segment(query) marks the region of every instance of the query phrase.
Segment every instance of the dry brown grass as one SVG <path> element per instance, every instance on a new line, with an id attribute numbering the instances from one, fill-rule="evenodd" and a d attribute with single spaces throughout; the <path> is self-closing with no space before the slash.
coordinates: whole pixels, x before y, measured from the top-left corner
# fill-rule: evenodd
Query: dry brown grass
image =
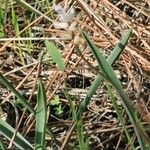
<path id="1" fill-rule="evenodd" d="M 70 36 L 70 39 L 66 40 L 57 39 L 54 43 L 58 46 L 62 53 L 66 67 L 65 72 L 58 71 L 54 64 L 50 66 L 47 63 L 38 61 L 38 54 L 44 50 L 43 41 L 33 42 L 32 48 L 33 50 L 32 55 L 27 53 L 28 50 L 24 42 L 19 42 L 21 43 L 10 41 L 6 42 L 4 41 L 0 43 L 0 53 L 1 65 L 0 72 L 13 83 L 15 87 L 21 91 L 26 93 L 26 97 L 35 105 L 35 95 L 36 87 L 39 71 L 40 68 L 42 76 L 45 85 L 48 102 L 56 95 L 59 95 L 61 100 L 64 111 L 68 111 L 68 102 L 61 92 L 65 80 L 67 81 L 70 87 L 70 94 L 73 96 L 79 96 L 81 100 L 85 95 L 88 87 L 95 76 L 88 66 L 81 58 L 78 54 L 76 48 L 76 43 L 80 47 L 84 56 L 93 66 L 97 66 L 82 38 L 81 33 L 82 30 L 86 31 L 97 46 L 103 49 L 103 53 L 108 56 L 115 45 L 127 29 L 132 28 L 133 30 L 133 34 L 120 59 L 114 66 L 115 69 L 130 97 L 131 101 L 143 119 L 144 122 L 150 125 L 149 113 L 150 109 L 150 97 L 149 99 L 150 81 L 149 77 L 150 69 L 150 9 L 150 5 L 149 1 L 137 0 L 139 1 L 128 0 L 117 1 L 101 0 L 87 0 L 87 2 L 80 0 L 65 0 L 59 2 L 63 7 L 67 9 L 72 6 L 76 9 L 77 13 L 74 20 L 77 24 L 75 31 L 56 29 L 53 26 L 53 22 L 58 20 L 57 14 L 55 12 L 52 24 L 48 22 L 40 16 L 28 23 L 25 20 L 20 26 L 20 37 L 26 36 L 25 32 L 31 27 L 38 27 L 42 28 L 41 37 L 56 37 L 61 38 L 65 35 Z M 112 105 L 104 88 L 100 88 L 94 96 L 83 117 L 85 130 L 85 135 L 93 137 L 91 144 L 92 149 L 129 149 L 122 130 L 118 122 L 116 114 L 112 107 Z M 49 119 L 49 125 L 52 129 L 57 139 L 63 144 L 64 140 L 66 145 L 68 139 L 69 129 L 72 125 L 72 121 L 67 112 L 63 114 L 60 118 L 54 116 L 55 112 L 51 112 Z M 32 132 L 33 121 L 28 118 L 28 116 L 24 115 L 19 131 L 27 135 Z M 1 97 L 0 98 L 1 102 L 5 108 L 12 99 L 12 95 L 1 86 Z M 5 28 L 6 32 L 6 37 L 17 37 L 12 29 L 12 25 L 10 22 L 10 16 L 8 16 L 8 23 Z M 19 57 L 18 50 L 21 48 L 27 54 L 23 56 L 23 62 Z M 16 11 L 21 12 L 19 15 L 25 19 L 25 9 L 21 13 L 22 8 L 17 7 Z M 74 141 L 76 137 L 75 133 L 71 129 L 70 141 Z M 13 116 L 14 110 L 12 113 L 8 110 L 7 112 L 8 120 Z M 52 146 L 52 139 L 46 139 L 50 144 L 48 145 Z M 127 122 L 128 128 L 132 128 Z M 75 105 L 80 102 L 75 101 Z M 45 14 L 49 14 L 46 11 Z M 133 140 L 135 140 L 133 134 Z M 35 32 L 40 32 L 36 30 Z"/>

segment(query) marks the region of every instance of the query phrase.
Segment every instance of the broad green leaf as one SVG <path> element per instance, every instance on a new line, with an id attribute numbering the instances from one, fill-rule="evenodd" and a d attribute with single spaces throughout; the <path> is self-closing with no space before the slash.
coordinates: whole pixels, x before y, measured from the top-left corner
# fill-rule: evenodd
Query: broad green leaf
<path id="1" fill-rule="evenodd" d="M 11 83 L 8 82 L 10 81 L 6 81 L 8 80 L 4 78 L 3 75 L 0 74 L 0 85 L 2 83 L 3 84 L 12 92 L 13 92 L 18 99 L 20 103 L 26 107 L 30 112 L 34 114 L 35 113 L 33 108 L 32 107 L 20 93 L 15 89 Z"/>
<path id="2" fill-rule="evenodd" d="M 32 150 L 35 148 L 21 135 L 18 131 L 17 133 L 13 143 L 14 144 L 20 149 L 25 150 Z M 15 129 L 13 128 L 6 122 L 0 118 L 0 134 L 1 134 L 7 138 L 8 140 L 12 140 L 11 139 L 15 131 Z"/>
<path id="3" fill-rule="evenodd" d="M 116 75 L 113 70 L 113 69 L 110 65 L 106 60 L 100 51 L 88 37 L 84 32 L 83 35 L 86 41 L 89 46 L 89 47 L 96 59 L 98 63 L 99 67 L 101 70 L 103 74 L 109 81 L 114 87 L 118 93 L 121 99 L 123 105 L 133 125 L 140 144 L 142 150 L 146 149 L 146 142 L 148 141 L 145 139 L 149 137 L 144 135 L 148 135 L 146 134 L 143 128 L 141 128 L 138 124 L 137 117 L 136 119 L 135 113 L 133 108 L 130 104 L 128 96 L 124 91 L 120 81 L 118 79 Z M 127 36 L 126 38 L 128 38 Z M 147 144 L 149 144 L 148 142 Z"/>
<path id="4" fill-rule="evenodd" d="M 36 118 L 36 122 L 35 137 L 35 148 L 39 150 L 42 149 L 40 150 L 44 149 L 45 143 L 46 126 L 46 94 L 44 86 L 42 82 L 43 81 L 39 81 L 38 90 L 37 101 L 38 105 L 37 103 Z"/>
<path id="5" fill-rule="evenodd" d="M 62 59 L 61 53 L 60 52 L 52 42 L 49 42 L 46 38 L 45 42 L 45 46 L 46 44 L 47 51 L 49 55 L 52 59 L 57 65 L 60 70 L 63 71 L 65 67 L 65 65 Z"/>

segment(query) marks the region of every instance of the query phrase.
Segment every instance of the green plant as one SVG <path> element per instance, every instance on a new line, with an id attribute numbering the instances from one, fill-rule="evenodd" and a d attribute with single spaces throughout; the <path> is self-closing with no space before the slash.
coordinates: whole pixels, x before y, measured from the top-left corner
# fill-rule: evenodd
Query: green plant
<path id="1" fill-rule="evenodd" d="M 76 129 L 78 137 L 79 143 L 79 148 L 82 149 L 88 149 L 88 145 L 86 141 L 89 141 L 89 139 L 86 139 L 84 134 L 83 133 L 84 130 L 81 117 L 83 112 L 84 112 L 92 97 L 100 85 L 103 79 L 104 79 L 108 80 L 106 75 L 101 73 L 97 70 L 98 74 L 96 77 L 83 101 L 80 103 L 76 114 L 75 109 L 73 106 L 72 102 L 69 97 L 69 96 L 66 91 L 65 93 L 66 97 L 69 101 L 69 103 L 71 107 L 74 123 L 76 124 Z M 115 47 L 110 55 L 107 60 L 110 65 L 112 65 L 119 57 L 128 41 L 130 36 L 131 36 L 131 30 L 129 30 L 123 37 L 119 43 Z M 87 43 L 93 52 L 96 49 L 95 46 L 89 39 L 86 35 L 86 34 L 83 33 L 84 38 L 86 39 Z M 128 133 L 123 123 L 123 126 L 128 137 L 129 143 L 131 143 L 131 141 Z M 80 53 L 82 58 L 86 61 L 82 55 L 80 51 L 78 52 Z M 122 123 L 124 122 L 121 119 Z M 98 48 L 97 51 L 99 51 Z M 92 43 L 92 47 L 91 45 Z"/>
<path id="2" fill-rule="evenodd" d="M 133 140 L 132 142 L 131 137 L 125 124 L 125 121 L 121 114 L 119 107 L 117 103 L 117 101 L 113 92 L 113 91 L 112 87 L 108 84 L 106 82 L 106 86 L 108 90 L 108 93 L 112 102 L 113 105 L 117 113 L 119 121 L 120 121 L 123 129 L 126 135 L 130 145 L 131 146 L 133 150 L 135 150 L 135 148 L 133 144 Z"/>
<path id="3" fill-rule="evenodd" d="M 0 140 L 0 149 L 2 150 L 6 150 L 6 146 L 4 144 L 2 140 Z"/>
<path id="4" fill-rule="evenodd" d="M 28 10 L 34 13 L 44 17 L 46 19 L 50 21 L 51 22 L 53 22 L 51 19 L 44 14 L 42 13 L 38 10 L 31 6 L 30 4 L 23 0 L 15 0 L 15 1 Z"/>
<path id="5" fill-rule="evenodd" d="M 35 112 L 32 107 L 22 95 L 15 89 L 11 83 L 9 83 L 9 81 L 4 77 L 2 77 L 4 76 L 0 74 L 0 83 L 5 85 L 7 88 L 8 89 L 15 94 L 15 95 L 18 99 L 19 102 L 33 114 L 35 114 Z"/>
<path id="6" fill-rule="evenodd" d="M 89 141 L 91 140 L 84 135 L 84 128 L 82 120 L 82 114 L 85 110 L 91 99 L 93 95 L 96 91 L 103 80 L 105 81 L 108 88 L 108 92 L 112 100 L 113 105 L 116 110 L 123 129 L 127 136 L 129 143 L 134 150 L 134 146 L 130 137 L 127 129 L 121 115 L 114 96 L 112 92 L 112 87 L 117 91 L 120 97 L 122 104 L 126 111 L 132 124 L 133 124 L 138 140 L 142 150 L 149 148 L 149 144 L 147 140 L 146 141 L 147 136 L 141 124 L 141 123 L 137 117 L 136 113 L 130 103 L 129 99 L 127 95 L 124 91 L 120 82 L 117 78 L 111 66 L 118 58 L 122 52 L 130 37 L 132 33 L 130 29 L 113 50 L 111 54 L 106 61 L 101 52 L 88 37 L 84 32 L 83 35 L 85 39 L 97 61 L 100 69 L 93 69 L 97 72 L 97 76 L 91 86 L 84 100 L 79 104 L 78 109 L 74 106 L 71 98 L 64 88 L 64 93 L 69 103 L 73 121 L 76 126 L 76 130 L 79 146 L 78 144 L 79 149 L 89 149 Z M 4 136 L 9 140 L 11 140 L 15 132 L 16 134 L 13 142 L 19 149 L 41 149 L 41 150 L 46 148 L 45 140 L 46 132 L 55 139 L 57 144 L 60 145 L 60 142 L 56 140 L 51 130 L 47 127 L 46 122 L 47 115 L 46 104 L 46 94 L 44 86 L 40 79 L 38 84 L 37 103 L 37 107 L 35 111 L 32 106 L 13 86 L 9 81 L 0 74 L 0 83 L 6 86 L 7 89 L 13 92 L 20 104 L 30 112 L 34 118 L 35 117 L 36 122 L 35 127 L 35 139 L 34 144 L 26 140 L 25 137 L 13 128 L 6 122 L 0 118 L 0 133 Z M 65 67 L 61 54 L 54 44 L 46 40 L 45 39 L 46 50 L 47 48 L 47 53 L 52 59 L 56 64 L 59 70 L 64 71 Z M 51 100 L 51 105 L 55 105 L 59 108 L 55 110 L 58 114 L 63 113 L 63 110 L 58 96 L 56 95 L 52 101 Z M 1 149 L 6 149 L 3 141 L 1 139 L 0 143 Z M 109 84 L 113 85 L 110 88 Z M 83 60 L 85 58 L 82 56 Z"/>
<path id="7" fill-rule="evenodd" d="M 0 1 L 0 36 L 1 38 L 5 36 L 5 27 L 7 19 L 7 14 L 8 4 L 8 0 L 5 1 L 5 3 L 1 0 Z M 4 9 L 5 7 L 5 11 Z"/>
<path id="8" fill-rule="evenodd" d="M 19 93 L 15 91 L 15 89 L 7 83 L 7 87 L 12 91 L 14 92 L 17 97 L 19 97 L 20 100 L 24 106 L 30 110 L 36 118 L 35 136 L 35 145 L 33 148 L 33 145 L 28 141 L 18 132 L 16 133 L 15 138 L 13 143 L 19 148 L 22 149 L 26 149 L 31 150 L 35 148 L 40 149 L 44 149 L 45 144 L 46 126 L 46 98 L 44 86 L 42 82 L 40 80 L 38 86 L 37 102 L 37 106 L 36 113 L 33 109 Z M 17 131 L 13 128 L 6 122 L 0 118 L 0 133 L 4 136 L 9 140 L 11 140 L 13 134 Z M 1 80 L 5 85 L 4 81 L 6 80 Z M 2 148 L 2 144 L 1 142 L 1 146 Z M 3 146 L 4 148 L 4 143 Z"/>
<path id="9" fill-rule="evenodd" d="M 87 94 L 84 99 L 79 105 L 76 118 L 77 120 L 76 119 L 77 123 L 79 121 L 80 123 L 82 114 L 84 112 L 88 104 L 89 104 L 92 97 L 95 93 L 98 88 L 103 80 L 103 78 L 98 72 L 98 74 L 92 84 L 90 88 L 87 93 Z M 112 51 L 112 52 L 108 58 L 107 60 L 110 65 L 112 65 L 119 57 L 128 41 L 130 36 L 131 36 L 131 30 L 129 30 L 126 34 L 116 46 Z M 78 124 L 78 128 L 80 128 L 79 126 Z"/>
<path id="10" fill-rule="evenodd" d="M 35 141 L 34 146 L 28 141 L 27 141 L 23 135 L 22 135 L 17 131 L 13 128 L 6 122 L 0 118 L 0 132 L 6 139 L 11 140 L 12 136 L 13 138 L 14 133 L 16 133 L 15 136 L 13 143 L 17 147 L 21 149 L 26 149 L 30 150 L 35 149 L 45 149 L 45 138 L 46 132 L 52 137 L 54 138 L 56 143 L 59 145 L 60 143 L 56 140 L 51 131 L 46 125 L 46 116 L 47 112 L 46 107 L 46 94 L 44 86 L 41 80 L 40 80 L 38 85 L 37 102 L 37 107 L 36 111 L 33 109 L 31 105 L 14 87 L 1 73 L 0 76 L 0 84 L 1 84 L 5 85 L 7 89 L 14 93 L 14 94 L 17 98 L 17 103 L 22 104 L 22 106 L 31 112 L 34 117 L 36 118 L 35 137 Z M 58 49 L 51 43 L 47 41 L 46 44 L 48 51 L 52 51 L 51 50 L 57 55 L 55 56 L 50 52 L 50 55 L 55 62 L 59 68 L 59 69 L 63 70 L 64 68 L 64 63 L 63 63 L 61 55 Z M 52 103 L 53 105 L 54 103 L 60 105 L 59 99 L 57 96 Z M 0 146 L 1 146 L 4 150 L 5 146 L 1 140 Z M 57 108 L 58 113 L 62 112 L 62 110 L 60 107 L 59 110 Z"/>
<path id="11" fill-rule="evenodd" d="M 78 111 L 78 117 L 84 112 L 92 97 L 95 93 L 98 88 L 103 80 L 103 77 L 99 74 L 98 74 L 92 84 L 90 88 L 87 93 L 87 94 L 82 102 L 80 103 Z M 131 30 L 129 30 L 123 37 L 121 40 L 112 51 L 110 55 L 111 56 L 108 56 L 107 62 L 111 65 L 115 63 L 115 62 L 119 57 L 124 49 L 124 48 L 126 45 L 128 41 L 130 36 L 131 36 Z"/>
<path id="12" fill-rule="evenodd" d="M 123 89 L 123 88 L 120 81 L 118 79 L 114 72 L 112 67 L 110 65 L 106 60 L 100 51 L 88 37 L 84 32 L 83 35 L 89 47 L 96 59 L 98 63 L 99 67 L 99 68 L 101 71 L 102 72 L 97 71 L 102 77 L 105 81 L 111 83 L 112 85 L 118 93 L 120 97 L 122 103 L 128 115 L 131 122 L 134 127 L 135 132 L 137 136 L 141 149 L 144 150 L 148 148 L 150 148 L 150 143 L 148 139 L 149 139 L 143 127 L 140 125 L 139 124 L 140 121 L 139 120 L 137 117 L 136 113 L 130 103 L 128 96 Z M 126 40 L 126 42 L 129 37 L 131 33 L 131 30 L 128 31 L 128 36 L 125 37 Z M 119 44 L 119 48 L 120 46 L 122 50 L 126 44 L 125 45 L 121 44 Z M 82 111 L 83 113 L 83 111 L 80 107 L 79 112 L 80 115 Z M 87 105 L 89 103 L 86 103 L 86 107 Z M 83 106 L 82 107 L 83 109 Z"/>
<path id="13" fill-rule="evenodd" d="M 39 149 L 45 149 L 45 143 L 46 127 L 46 113 L 47 115 L 46 106 L 46 94 L 44 86 L 42 82 L 40 80 L 39 82 L 38 91 L 37 100 L 37 104 L 38 104 L 36 112 L 36 121 L 35 136 L 35 149 L 41 150 Z"/>
<path id="14" fill-rule="evenodd" d="M 14 29 L 16 36 L 19 32 L 19 28 L 18 19 L 13 5 L 13 1 L 11 0 L 11 11 L 12 21 L 11 19 Z"/>
<path id="15" fill-rule="evenodd" d="M 0 118 L 0 132 L 6 139 L 11 140 L 12 137 L 16 130 L 13 128 L 6 122 Z M 18 132 L 16 135 L 15 139 L 13 143 L 15 145 L 19 148 L 21 149 L 25 149 L 32 150 L 34 148 L 22 135 Z M 3 145 L 4 147 L 4 144 Z"/>
<path id="16" fill-rule="evenodd" d="M 83 122 L 81 118 L 79 119 L 77 119 L 77 115 L 75 106 L 73 104 L 72 99 L 68 93 L 67 89 L 66 85 L 63 91 L 63 94 L 64 92 L 66 98 L 68 101 L 70 106 L 70 110 L 72 115 L 72 119 L 76 127 L 77 138 L 78 140 L 78 145 L 76 147 L 82 150 L 82 149 L 85 150 L 83 149 L 87 150 L 89 146 L 87 142 L 89 141 L 84 134 L 84 131 Z"/>
<path id="17" fill-rule="evenodd" d="M 62 104 L 61 103 L 58 95 L 55 95 L 53 99 L 50 101 L 52 107 L 53 106 L 54 106 L 55 114 L 57 115 L 61 115 L 63 113 Z"/>

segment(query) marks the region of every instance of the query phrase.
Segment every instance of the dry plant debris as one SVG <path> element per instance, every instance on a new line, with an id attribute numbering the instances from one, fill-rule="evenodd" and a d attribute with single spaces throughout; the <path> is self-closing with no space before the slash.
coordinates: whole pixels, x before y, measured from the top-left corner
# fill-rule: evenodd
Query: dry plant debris
<path id="1" fill-rule="evenodd" d="M 103 53 L 107 57 L 115 45 L 128 28 L 133 28 L 133 34 L 121 57 L 113 67 L 128 94 L 133 105 L 147 126 L 150 126 L 150 79 L 149 75 L 150 71 L 150 0 L 140 0 L 136 1 L 132 0 L 85 0 L 66 0 L 58 2 L 55 7 L 52 4 L 48 9 L 38 6 L 47 16 L 52 17 L 53 22 L 50 22 L 40 16 L 34 14 L 30 17 L 31 13 L 19 5 L 14 2 L 15 11 L 18 19 L 19 31 L 18 36 L 15 31 L 10 16 L 11 6 L 7 8 L 7 24 L 4 28 L 5 35 L 0 40 L 0 73 L 4 75 L 31 103 L 34 107 L 35 103 L 37 76 L 40 67 L 41 71 L 40 76 L 44 82 L 48 103 L 57 96 L 59 96 L 63 111 L 61 115 L 56 115 L 53 108 L 51 108 L 48 125 L 50 126 L 57 139 L 62 143 L 66 138 L 72 124 L 72 120 L 69 114 L 69 105 L 62 91 L 66 82 L 68 86 L 70 95 L 73 99 L 74 105 L 78 105 L 79 101 L 83 99 L 95 76 L 95 72 L 91 70 L 89 66 L 85 63 L 77 52 L 76 45 L 78 45 L 82 51 L 82 55 L 96 68 L 97 64 L 82 38 L 81 31 L 85 31 L 95 43 L 98 47 L 103 49 Z M 117 119 L 117 115 L 112 105 L 105 88 L 104 83 L 93 97 L 83 117 L 85 130 L 85 134 L 91 138 L 90 146 L 94 149 L 128 149 L 128 145 L 120 125 Z M 42 37 L 55 38 L 54 42 L 61 51 L 66 67 L 64 72 L 58 71 L 55 64 L 47 62 L 49 59 L 45 53 L 40 64 L 40 55 L 41 51 L 46 51 L 42 40 L 39 39 Z M 1 108 L 0 112 L 11 125 L 15 127 L 18 123 L 17 115 L 12 102 L 15 98 L 12 93 L 8 92 L 3 86 L 0 86 L 0 96 Z M 32 128 L 34 124 L 32 119 L 26 114 L 24 114 L 20 108 L 15 108 L 18 109 L 19 119 L 22 118 L 22 122 L 18 130 L 32 140 Z M 53 144 L 53 139 L 47 137 L 47 142 L 49 146 L 57 149 L 57 146 Z M 75 143 L 76 136 L 74 131 L 72 131 L 69 142 Z M 22 41 L 20 37 L 36 37 L 37 40 Z M 127 125 L 131 130 L 132 135 L 132 127 L 127 121 Z M 120 108 L 123 114 L 123 109 L 120 103 Z M 34 6 L 34 2 L 27 1 Z M 14 41 L 12 37 L 14 37 L 19 40 Z M 5 42 L 6 37 L 11 39 Z"/>

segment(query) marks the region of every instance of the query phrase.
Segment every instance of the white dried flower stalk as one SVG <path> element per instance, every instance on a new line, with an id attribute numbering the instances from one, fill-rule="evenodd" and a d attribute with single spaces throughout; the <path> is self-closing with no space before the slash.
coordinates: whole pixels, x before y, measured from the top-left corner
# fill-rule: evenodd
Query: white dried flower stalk
<path id="1" fill-rule="evenodd" d="M 59 21 L 64 22 L 72 22 L 73 19 L 75 15 L 75 12 L 74 8 L 72 8 L 67 12 L 65 12 L 63 8 L 59 5 L 54 5 L 54 9 L 59 15 Z"/>
<path id="2" fill-rule="evenodd" d="M 54 10 L 59 14 L 63 14 L 61 15 L 65 14 L 65 12 L 63 8 L 59 5 L 54 5 Z"/>

